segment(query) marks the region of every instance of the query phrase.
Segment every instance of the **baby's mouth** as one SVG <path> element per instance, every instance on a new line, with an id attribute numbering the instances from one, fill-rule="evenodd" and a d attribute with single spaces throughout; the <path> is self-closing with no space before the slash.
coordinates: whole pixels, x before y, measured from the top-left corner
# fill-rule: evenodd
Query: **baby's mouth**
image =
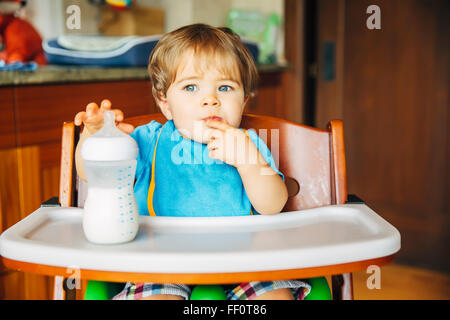
<path id="1" fill-rule="evenodd" d="M 212 116 L 205 118 L 202 120 L 206 121 L 211 120 L 222 121 L 222 118 L 217 116 Z"/>

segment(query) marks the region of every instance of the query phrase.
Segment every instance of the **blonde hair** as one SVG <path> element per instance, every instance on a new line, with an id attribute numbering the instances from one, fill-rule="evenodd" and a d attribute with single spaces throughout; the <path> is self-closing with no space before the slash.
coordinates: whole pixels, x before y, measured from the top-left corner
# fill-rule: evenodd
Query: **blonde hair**
<path id="1" fill-rule="evenodd" d="M 148 70 L 152 86 L 152 92 L 155 99 L 158 99 L 158 93 L 166 94 L 169 87 L 175 80 L 182 57 L 188 52 L 192 52 L 196 58 L 196 62 L 202 70 L 209 67 L 211 59 L 215 59 L 216 64 L 214 66 L 224 74 L 230 76 L 243 85 L 245 97 L 253 95 L 257 87 L 258 75 L 256 67 L 253 58 L 245 46 L 240 40 L 239 36 L 234 33 L 228 28 L 218 28 L 203 24 L 194 24 L 182 27 L 163 36 L 159 41 L 150 55 L 149 60 Z"/>

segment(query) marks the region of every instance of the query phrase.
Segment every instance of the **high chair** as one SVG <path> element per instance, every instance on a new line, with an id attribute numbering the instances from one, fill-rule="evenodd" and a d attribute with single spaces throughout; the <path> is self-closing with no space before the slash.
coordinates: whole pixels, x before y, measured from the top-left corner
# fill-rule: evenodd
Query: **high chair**
<path id="1" fill-rule="evenodd" d="M 319 261 L 309 264 L 295 262 L 295 256 L 290 257 L 285 255 L 286 260 L 294 260 L 288 267 L 276 267 L 257 270 L 235 270 L 215 271 L 213 260 L 210 265 L 213 271 L 193 272 L 195 266 L 185 265 L 191 269 L 181 272 L 164 271 L 140 272 L 125 269 L 121 271 L 113 270 L 86 268 L 81 268 L 81 277 L 85 279 L 118 282 L 145 282 L 199 284 L 220 284 L 245 282 L 312 278 L 324 276 L 331 276 L 333 299 L 353 299 L 352 279 L 351 272 L 361 270 L 373 265 L 381 266 L 393 260 L 395 254 L 400 248 L 400 235 L 397 230 L 371 210 L 356 197 L 348 198 L 347 193 L 345 160 L 343 136 L 343 123 L 339 120 L 331 120 L 326 130 L 317 129 L 274 117 L 249 114 L 244 114 L 240 127 L 248 129 L 252 128 L 269 147 L 280 170 L 285 176 L 289 197 L 282 214 L 270 217 L 256 216 L 243 218 L 257 219 L 249 221 L 249 227 L 253 222 L 282 221 L 277 219 L 290 219 L 294 221 L 299 217 L 307 219 L 306 227 L 319 223 L 317 230 L 309 229 L 310 234 L 321 232 L 323 240 L 312 244 L 313 250 L 293 251 L 303 253 Z M 83 205 L 86 193 L 86 184 L 76 176 L 74 156 L 75 148 L 79 135 L 79 127 L 75 127 L 72 121 L 63 124 L 59 202 L 61 207 L 79 207 Z M 30 255 L 32 251 L 27 251 L 21 256 L 11 253 L 14 240 L 20 232 L 8 229 L 0 239 L 0 253 L 3 257 L 3 263 L 10 268 L 51 275 L 55 275 L 55 297 L 64 297 L 66 291 L 62 290 L 64 282 L 63 278 L 67 278 L 67 269 L 47 262 L 48 258 L 25 259 L 21 257 L 26 254 Z M 137 127 L 155 120 L 163 124 L 167 121 L 161 113 L 128 118 L 123 121 Z M 338 239 L 340 243 L 335 243 L 341 226 L 353 232 L 344 232 L 345 239 Z M 346 247 L 348 243 L 354 245 L 354 252 Z M 72 226 L 64 232 L 75 232 Z M 190 220 L 202 224 L 195 218 L 185 218 Z M 322 209 L 327 212 L 321 221 Z M 347 206 L 354 211 L 346 214 Z M 355 205 L 345 204 L 352 200 Z M 334 255 L 336 249 L 336 259 L 329 257 Z M 82 249 L 77 247 L 75 253 Z M 339 221 L 341 215 L 344 220 Z"/>

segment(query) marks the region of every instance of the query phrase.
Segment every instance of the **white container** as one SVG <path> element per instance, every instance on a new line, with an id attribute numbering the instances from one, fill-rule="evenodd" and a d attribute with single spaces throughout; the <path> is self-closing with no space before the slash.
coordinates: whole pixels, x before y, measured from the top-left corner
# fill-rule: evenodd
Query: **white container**
<path id="1" fill-rule="evenodd" d="M 119 130 L 115 125 L 115 116 L 113 111 L 105 111 L 104 116 L 104 125 L 98 132 L 87 138 L 83 144 L 81 152 L 88 184 L 88 192 L 84 207 L 83 228 L 86 238 L 91 242 L 101 244 L 114 244 L 128 242 L 134 239 L 139 229 L 137 204 L 134 195 L 133 188 L 138 148 L 134 139 Z"/>

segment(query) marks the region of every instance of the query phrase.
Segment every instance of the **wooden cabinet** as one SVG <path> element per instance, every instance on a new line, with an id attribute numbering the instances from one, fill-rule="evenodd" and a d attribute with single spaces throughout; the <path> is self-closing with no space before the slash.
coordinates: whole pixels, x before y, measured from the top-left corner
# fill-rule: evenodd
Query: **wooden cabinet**
<path id="1" fill-rule="evenodd" d="M 448 253 L 450 218 L 449 174 L 450 170 L 449 55 L 449 28 L 450 2 L 446 0 L 421 1 L 417 0 L 392 1 L 388 0 L 319 0 L 318 5 L 318 63 L 316 125 L 321 127 L 331 118 L 341 118 L 344 124 L 349 193 L 356 193 L 381 215 L 399 229 L 402 236 L 402 248 L 396 258 L 400 262 L 447 272 L 450 268 L 450 257 Z M 335 43 L 335 80 L 326 80 L 323 76 L 326 61 L 324 51 L 326 43 Z M 381 30 L 371 30 L 366 27 L 366 8 L 371 5 L 378 5 L 381 11 Z"/>
<path id="2" fill-rule="evenodd" d="M 14 109 L 14 105 L 13 88 L 9 87 L 4 88 L 0 87 L 0 149 L 8 148 L 12 148 L 16 146 L 15 131 Z"/>

